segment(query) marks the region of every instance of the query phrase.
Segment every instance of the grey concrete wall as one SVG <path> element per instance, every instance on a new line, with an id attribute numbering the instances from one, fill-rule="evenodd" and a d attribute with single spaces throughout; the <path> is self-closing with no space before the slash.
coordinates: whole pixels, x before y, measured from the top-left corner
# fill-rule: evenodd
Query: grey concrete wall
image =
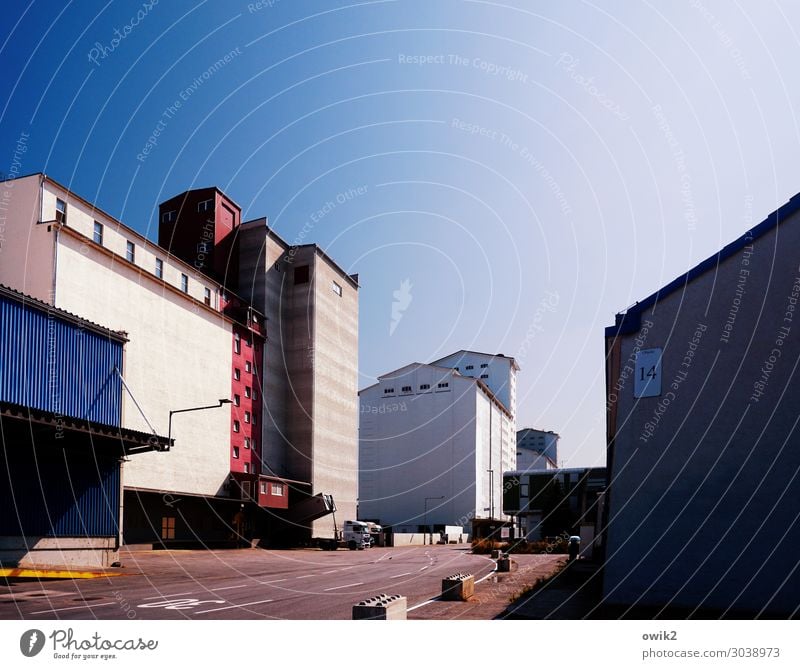
<path id="1" fill-rule="evenodd" d="M 614 389 L 619 410 L 611 476 L 607 555 L 604 594 L 610 603 L 664 605 L 788 613 L 800 604 L 800 571 L 797 558 L 800 509 L 800 436 L 796 430 L 800 414 L 800 314 L 793 311 L 800 293 L 800 221 L 795 217 L 723 263 L 659 302 L 654 310 L 642 315 L 643 330 L 624 337 L 621 348 L 622 386 Z M 631 367 L 627 367 L 638 338 L 642 348 L 663 347 L 661 396 L 634 400 Z"/>
<path id="2" fill-rule="evenodd" d="M 358 289 L 317 252 L 314 267 L 314 312 L 315 316 L 313 354 L 313 440 L 312 481 L 314 492 L 332 493 L 337 506 L 337 518 L 342 521 L 357 518 L 358 476 Z M 332 518 L 327 517 L 313 523 L 314 536 L 328 536 L 332 529 Z M 340 297 L 333 289 L 333 281 L 343 290 Z"/>

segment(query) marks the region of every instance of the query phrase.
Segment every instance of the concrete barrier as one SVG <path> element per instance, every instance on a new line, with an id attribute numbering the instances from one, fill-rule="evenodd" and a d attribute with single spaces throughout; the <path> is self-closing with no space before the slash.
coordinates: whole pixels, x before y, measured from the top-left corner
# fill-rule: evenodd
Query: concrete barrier
<path id="1" fill-rule="evenodd" d="M 474 595 L 474 574 L 458 573 L 447 577 L 442 580 L 442 592 L 441 599 L 448 601 L 466 601 Z"/>
<path id="2" fill-rule="evenodd" d="M 380 594 L 365 600 L 364 600 L 353 606 L 352 615 L 353 620 L 407 620 L 407 598 L 399 595 Z"/>

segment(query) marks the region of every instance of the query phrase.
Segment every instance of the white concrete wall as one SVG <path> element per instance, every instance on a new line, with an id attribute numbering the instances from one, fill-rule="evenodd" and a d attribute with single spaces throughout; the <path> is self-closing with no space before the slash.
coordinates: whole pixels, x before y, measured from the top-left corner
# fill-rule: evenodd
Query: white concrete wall
<path id="1" fill-rule="evenodd" d="M 425 498 L 444 496 L 442 500 L 432 499 L 427 502 L 427 524 L 468 525 L 476 511 L 476 398 L 477 388 L 474 382 L 430 366 L 411 366 L 396 377 L 383 378 L 380 383 L 360 393 L 360 437 L 359 518 L 378 520 L 381 525 L 425 525 Z M 446 390 L 436 389 L 439 382 L 450 383 Z M 418 391 L 422 384 L 431 385 L 430 391 Z M 411 386 L 412 392 L 402 393 L 402 386 Z M 396 391 L 388 396 L 383 392 L 389 387 Z M 498 480 L 502 486 L 502 476 L 498 474 Z"/>
<path id="2" fill-rule="evenodd" d="M 165 289 L 153 276 L 141 274 L 129 264 L 62 231 L 58 237 L 57 262 L 56 306 L 113 329 L 127 331 L 130 339 L 125 348 L 124 373 L 126 381 L 148 419 L 160 435 L 167 435 L 169 410 L 214 404 L 218 398 L 229 398 L 231 390 L 231 325 L 219 314 L 213 313 L 184 296 Z M 125 467 L 125 486 L 210 495 L 216 495 L 229 474 L 230 408 L 222 408 L 176 415 L 173 420 L 174 448 L 168 453 L 137 454 Z M 148 425 L 128 394 L 123 391 L 123 427 L 149 432 Z"/>
<path id="3" fill-rule="evenodd" d="M 523 472 L 528 471 L 538 471 L 555 469 L 555 467 L 546 456 L 537 452 L 522 447 L 517 453 L 517 458 L 515 470 Z"/>
<path id="4" fill-rule="evenodd" d="M 0 283 L 46 302 L 52 301 L 53 278 L 53 240 L 45 225 L 37 225 L 39 218 L 40 174 L 0 183 Z"/>
<path id="5" fill-rule="evenodd" d="M 475 352 L 462 352 L 452 354 L 432 363 L 439 366 L 457 367 L 461 374 L 479 379 L 488 386 L 491 390 L 506 407 L 512 415 L 516 417 L 516 371 L 513 367 L 512 358 Z M 488 375 L 488 378 L 481 379 L 481 375 Z M 473 369 L 466 369 L 471 365 Z M 485 368 L 480 366 L 486 364 Z"/>
<path id="6" fill-rule="evenodd" d="M 201 302 L 204 300 L 204 288 L 209 288 L 211 295 L 211 307 L 219 309 L 219 285 L 209 278 L 199 273 L 197 269 L 171 256 L 164 250 L 134 231 L 98 210 L 91 207 L 51 182 L 45 180 L 42 197 L 42 220 L 54 220 L 56 215 L 56 199 L 60 198 L 67 203 L 67 216 L 66 225 L 89 239 L 93 240 L 95 220 L 103 225 L 103 247 L 108 249 L 118 256 L 117 262 L 121 264 L 129 264 L 126 258 L 126 241 L 132 241 L 135 246 L 135 257 L 134 264 L 150 274 L 155 274 L 155 261 L 158 257 L 163 262 L 165 282 L 179 289 L 181 288 L 181 273 L 188 277 L 188 295 Z"/>

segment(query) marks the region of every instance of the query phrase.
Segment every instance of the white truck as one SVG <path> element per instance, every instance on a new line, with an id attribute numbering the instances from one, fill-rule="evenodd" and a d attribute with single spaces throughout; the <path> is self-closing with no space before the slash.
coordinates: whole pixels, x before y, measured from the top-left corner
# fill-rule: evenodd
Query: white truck
<path id="1" fill-rule="evenodd" d="M 369 528 L 365 522 L 350 520 L 345 520 L 342 530 L 339 530 L 336 524 L 334 515 L 334 538 L 320 538 L 316 540 L 317 544 L 324 550 L 335 550 L 346 547 L 351 550 L 362 550 L 371 546 L 371 542 Z"/>

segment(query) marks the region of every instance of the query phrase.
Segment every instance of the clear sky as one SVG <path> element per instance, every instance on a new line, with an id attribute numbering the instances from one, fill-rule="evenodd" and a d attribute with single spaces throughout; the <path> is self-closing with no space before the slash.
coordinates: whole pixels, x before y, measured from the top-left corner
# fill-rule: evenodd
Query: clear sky
<path id="1" fill-rule="evenodd" d="M 428 362 L 460 348 L 510 354 L 519 360 L 518 424 L 560 432 L 560 464 L 570 467 L 604 463 L 604 327 L 613 323 L 614 314 L 656 290 L 748 229 L 800 190 L 798 108 L 800 5 L 792 2 L 502 2 L 439 0 L 200 2 L 9 2 L 0 29 L 0 171 L 9 173 L 20 136 L 28 142 L 19 173 L 43 171 L 128 224 L 155 239 L 157 203 L 187 188 L 217 185 L 242 205 L 245 219 L 266 216 L 285 239 L 317 242 L 348 271 L 360 274 L 360 387 L 411 361 Z"/>

